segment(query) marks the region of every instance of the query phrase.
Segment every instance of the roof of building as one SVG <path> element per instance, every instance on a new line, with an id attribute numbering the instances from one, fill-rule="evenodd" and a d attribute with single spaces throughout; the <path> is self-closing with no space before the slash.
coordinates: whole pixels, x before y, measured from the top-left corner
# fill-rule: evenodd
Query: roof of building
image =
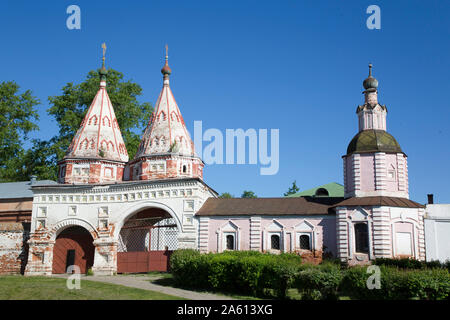
<path id="1" fill-rule="evenodd" d="M 68 149 L 64 158 L 95 158 L 101 160 L 108 160 L 126 162 L 129 160 L 128 155 L 112 104 L 106 89 L 106 80 L 107 72 L 103 64 L 102 68 L 98 71 L 101 79 L 99 89 L 93 100 L 72 141 Z"/>
<path id="2" fill-rule="evenodd" d="M 341 202 L 337 203 L 334 207 L 347 206 L 386 206 L 394 207 L 417 208 L 424 208 L 425 206 L 414 201 L 404 198 L 384 196 L 373 196 L 371 197 L 354 197 L 346 199 Z"/>
<path id="3" fill-rule="evenodd" d="M 4 183 L 0 183 L 0 199 L 10 199 L 29 198 L 33 198 L 33 193 L 30 186 L 49 185 L 53 185 L 58 184 L 54 181 L 50 180 L 41 180 L 39 181 L 35 181 L 32 185 L 31 181 L 13 182 Z"/>
<path id="4" fill-rule="evenodd" d="M 380 152 L 398 153 L 402 153 L 401 147 L 394 137 L 390 134 L 383 130 L 370 129 L 361 131 L 356 135 L 354 137 L 349 144 L 347 150 L 347 155 L 355 153 Z"/>
<path id="5" fill-rule="evenodd" d="M 223 198 L 208 198 L 200 209 L 196 214 L 198 216 L 221 216 L 262 215 L 276 216 L 283 215 L 321 215 L 334 214 L 334 211 L 329 209 L 336 204 L 344 199 L 343 198 L 321 197 L 286 197 L 282 198 L 231 198 L 227 199 Z"/>
<path id="6" fill-rule="evenodd" d="M 177 153 L 189 156 L 196 156 L 195 152 L 195 148 L 171 89 L 169 83 L 169 76 L 171 72 L 168 62 L 168 57 L 166 53 L 166 61 L 165 65 L 161 71 L 164 75 L 163 86 L 155 106 L 153 114 L 144 132 L 137 152 L 134 159 L 147 156 L 169 153 Z"/>
<path id="7" fill-rule="evenodd" d="M 292 194 L 286 197 L 291 197 L 312 196 L 310 197 L 318 196 L 339 197 L 344 197 L 344 186 L 340 184 L 335 182 L 331 182 L 331 183 L 326 184 L 310 189 L 293 194 Z"/>

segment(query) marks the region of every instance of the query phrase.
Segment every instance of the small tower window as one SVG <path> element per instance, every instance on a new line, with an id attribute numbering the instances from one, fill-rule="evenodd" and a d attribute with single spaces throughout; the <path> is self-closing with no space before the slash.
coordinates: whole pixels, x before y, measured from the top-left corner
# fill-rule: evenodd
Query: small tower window
<path id="1" fill-rule="evenodd" d="M 187 172 L 187 168 L 186 165 L 183 165 L 182 170 L 183 173 L 186 173 Z"/>
<path id="2" fill-rule="evenodd" d="M 278 235 L 271 235 L 271 249 L 276 250 L 280 250 L 280 236 Z"/>
<path id="3" fill-rule="evenodd" d="M 323 188 L 320 188 L 316 190 L 315 195 L 318 196 L 329 196 L 329 193 L 327 189 Z"/>

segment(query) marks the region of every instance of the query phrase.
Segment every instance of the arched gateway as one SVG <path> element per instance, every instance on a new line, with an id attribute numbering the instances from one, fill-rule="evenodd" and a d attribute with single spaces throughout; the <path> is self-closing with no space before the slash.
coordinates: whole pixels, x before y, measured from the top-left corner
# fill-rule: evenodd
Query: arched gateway
<path id="1" fill-rule="evenodd" d="M 117 259 L 117 273 L 134 273 L 154 271 L 167 271 L 169 266 L 169 259 L 172 252 L 178 248 L 178 241 L 179 227 L 176 222 L 176 219 L 171 216 L 169 212 L 157 207 L 147 207 L 138 211 L 125 220 L 118 236 Z"/>
<path id="2" fill-rule="evenodd" d="M 91 237 L 90 242 L 94 249 L 92 268 L 93 274 L 111 274 L 125 272 L 142 272 L 167 269 L 167 262 L 171 252 L 178 248 L 197 248 L 198 237 L 197 232 L 198 227 L 195 214 L 207 199 L 217 195 L 200 178 L 185 178 L 161 181 L 143 180 L 104 185 L 40 185 L 32 188 L 34 193 L 29 256 L 25 274 L 36 275 L 58 273 L 66 267 L 68 260 L 73 259 L 68 250 L 75 250 L 66 246 L 65 251 L 61 251 L 59 241 L 66 234 L 65 230 L 76 227 L 86 231 Z M 86 272 L 91 266 L 86 257 L 86 266 L 80 272 Z M 58 268 L 54 268 L 54 259 L 60 260 Z M 81 247 L 88 240 L 80 240 L 78 243 Z"/>

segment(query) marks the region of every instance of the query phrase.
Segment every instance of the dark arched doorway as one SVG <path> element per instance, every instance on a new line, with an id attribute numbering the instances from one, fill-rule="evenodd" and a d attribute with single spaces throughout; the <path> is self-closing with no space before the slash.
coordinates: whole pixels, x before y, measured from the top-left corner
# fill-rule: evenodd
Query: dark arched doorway
<path id="1" fill-rule="evenodd" d="M 178 229 L 175 221 L 167 211 L 157 208 L 148 208 L 138 212 L 127 219 L 122 228 L 119 235 L 117 261 L 117 273 L 137 273 L 153 271 L 167 271 L 169 267 L 169 259 L 172 252 L 178 248 Z"/>
<path id="2" fill-rule="evenodd" d="M 53 251 L 53 261 L 52 274 L 59 274 L 66 273 L 67 269 L 70 265 L 77 265 L 80 269 L 80 273 L 85 273 L 92 267 L 94 260 L 94 255 L 95 249 L 93 243 L 93 239 L 90 233 L 82 227 L 78 226 L 73 226 L 64 230 L 57 236 Z"/>

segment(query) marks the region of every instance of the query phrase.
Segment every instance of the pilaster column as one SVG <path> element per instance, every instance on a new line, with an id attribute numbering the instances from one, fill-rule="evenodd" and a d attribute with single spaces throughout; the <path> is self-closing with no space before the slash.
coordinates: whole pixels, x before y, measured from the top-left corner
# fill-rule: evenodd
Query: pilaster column
<path id="1" fill-rule="evenodd" d="M 418 226 L 418 247 L 419 255 L 418 259 L 421 260 L 425 260 L 426 258 L 425 242 L 424 225 L 424 221 L 425 209 L 423 208 L 419 208 L 418 211 L 418 221 L 419 219 Z"/>
<path id="2" fill-rule="evenodd" d="M 250 250 L 261 251 L 261 217 L 257 216 L 255 216 L 250 218 Z"/>
<path id="3" fill-rule="evenodd" d="M 117 271 L 117 241 L 110 237 L 103 237 L 96 239 L 93 243 L 95 247 L 94 262 L 92 269 L 94 275 L 114 275 Z"/>
<path id="4" fill-rule="evenodd" d="M 390 216 L 388 208 L 378 207 L 372 207 L 373 235 L 373 251 L 375 258 L 388 257 L 392 257 L 392 250 L 391 252 L 392 243 L 390 225 Z"/>
<path id="5" fill-rule="evenodd" d="M 200 252 L 205 253 L 209 252 L 209 222 L 210 218 L 208 217 L 200 217 L 199 220 L 199 248 Z"/>
<path id="6" fill-rule="evenodd" d="M 352 157 L 352 173 L 353 183 L 352 183 L 354 191 L 353 193 L 356 197 L 361 190 L 361 170 L 360 163 L 361 161 L 360 154 L 353 154 Z"/>
<path id="7" fill-rule="evenodd" d="M 52 274 L 53 254 L 53 249 L 55 241 L 47 239 L 36 238 L 36 236 L 32 236 L 30 240 L 28 240 L 29 247 L 28 260 L 25 272 L 25 276 L 50 275 Z"/>
<path id="8" fill-rule="evenodd" d="M 337 248 L 337 257 L 343 261 L 345 261 L 349 258 L 348 239 L 349 239 L 348 234 L 347 211 L 346 207 L 336 207 L 336 226 Z"/>
<path id="9" fill-rule="evenodd" d="M 386 153 L 382 152 L 377 152 L 376 154 L 375 152 L 374 165 L 375 180 L 374 182 L 375 186 L 375 190 L 378 191 L 386 190 L 386 179 L 387 175 L 386 166 Z"/>

